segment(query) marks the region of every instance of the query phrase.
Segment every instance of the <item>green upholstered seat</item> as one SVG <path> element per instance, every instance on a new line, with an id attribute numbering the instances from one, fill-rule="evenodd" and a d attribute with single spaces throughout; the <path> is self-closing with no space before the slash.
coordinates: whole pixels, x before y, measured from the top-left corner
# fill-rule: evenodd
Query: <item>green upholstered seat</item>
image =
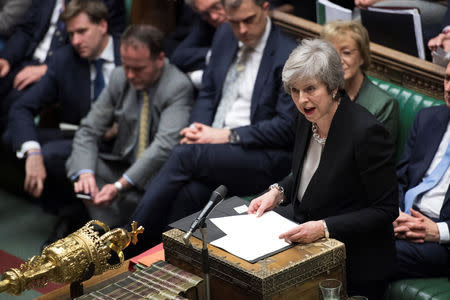
<path id="1" fill-rule="evenodd" d="M 386 291 L 385 300 L 450 300 L 450 283 L 447 278 L 426 278 L 424 279 L 408 279 L 397 281 L 391 284 Z"/>
<path id="2" fill-rule="evenodd" d="M 396 154 L 397 162 L 400 157 L 405 143 L 409 134 L 410 128 L 412 126 L 416 113 L 421 109 L 425 107 L 435 106 L 445 104 L 442 100 L 435 99 L 427 96 L 388 82 L 383 81 L 369 76 L 369 77 L 373 83 L 393 96 L 398 101 L 400 114 L 399 119 L 400 122 L 399 127 L 398 135 L 396 143 Z"/>
<path id="3" fill-rule="evenodd" d="M 395 97 L 399 104 L 399 109 L 400 113 L 399 120 L 399 134 L 396 143 L 396 154 L 397 160 L 400 158 L 403 148 L 408 136 L 416 114 L 421 108 L 446 104 L 441 100 L 435 99 L 415 92 L 394 84 L 370 77 L 373 83 L 390 94 Z M 407 279 L 394 282 L 390 284 L 386 293 L 385 300 L 450 300 L 450 283 L 447 278 L 425 278 L 423 279 Z"/>

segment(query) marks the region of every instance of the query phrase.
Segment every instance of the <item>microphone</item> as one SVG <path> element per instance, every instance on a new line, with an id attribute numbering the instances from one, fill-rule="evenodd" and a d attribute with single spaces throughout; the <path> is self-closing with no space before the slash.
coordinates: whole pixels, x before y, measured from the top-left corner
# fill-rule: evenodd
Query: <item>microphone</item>
<path id="1" fill-rule="evenodd" d="M 195 230 L 196 230 L 203 225 L 206 220 L 207 217 L 216 205 L 223 200 L 227 193 L 227 189 L 224 185 L 220 185 L 216 190 L 214 190 L 209 200 L 203 209 L 191 225 L 189 230 L 183 237 L 184 240 L 187 245 L 189 245 L 189 238 Z"/>

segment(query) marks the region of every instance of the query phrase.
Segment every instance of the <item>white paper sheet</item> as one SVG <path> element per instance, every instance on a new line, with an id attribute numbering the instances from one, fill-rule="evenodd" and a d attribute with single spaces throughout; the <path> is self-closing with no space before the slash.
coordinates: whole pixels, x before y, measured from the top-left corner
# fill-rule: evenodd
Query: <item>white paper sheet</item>
<path id="1" fill-rule="evenodd" d="M 234 207 L 234 210 L 239 214 L 246 212 L 248 210 L 248 206 L 246 205 L 240 205 L 242 206 Z"/>
<path id="2" fill-rule="evenodd" d="M 337 21 L 335 20 L 352 21 L 352 10 L 345 8 L 327 0 L 318 0 L 316 6 L 317 4 L 317 18 L 319 24 L 325 24 L 326 22 Z M 321 15 L 323 11 L 326 15 Z"/>
<path id="3" fill-rule="evenodd" d="M 241 215 L 209 219 L 227 235 L 212 242 L 211 244 L 245 260 L 251 261 L 283 248 L 290 245 L 283 240 L 278 238 L 280 234 L 285 232 L 298 225 L 291 221 L 270 210 L 257 219 L 256 215 Z"/>

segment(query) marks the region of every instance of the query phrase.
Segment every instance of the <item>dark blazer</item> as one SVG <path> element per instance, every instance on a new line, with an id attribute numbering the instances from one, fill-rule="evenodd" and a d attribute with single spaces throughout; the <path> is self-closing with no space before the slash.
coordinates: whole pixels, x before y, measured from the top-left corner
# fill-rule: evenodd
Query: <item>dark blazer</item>
<path id="1" fill-rule="evenodd" d="M 240 146 L 251 148 L 279 148 L 290 149 L 294 139 L 294 118 L 295 106 L 289 95 L 284 91 L 281 79 L 282 69 L 287 58 L 296 45 L 295 41 L 281 33 L 281 32 L 273 23 L 263 54 L 254 86 L 251 102 L 251 125 L 234 129 L 240 137 Z M 227 73 L 238 50 L 238 41 L 233 33 L 229 23 L 225 23 L 218 28 L 213 42 L 211 60 L 207 67 L 203 76 L 202 87 L 191 114 L 191 122 L 198 122 L 208 125 L 212 124 L 218 105 L 221 99 L 223 85 Z"/>
<path id="2" fill-rule="evenodd" d="M 13 149 L 18 150 L 25 141 L 33 140 L 38 141 L 34 122 L 34 118 L 43 108 L 55 103 L 59 103 L 60 112 L 58 121 L 73 124 L 79 124 L 81 120 L 89 111 L 91 104 L 90 79 L 89 64 L 87 60 L 80 57 L 71 45 L 66 45 L 58 50 L 48 63 L 48 68 L 47 72 L 41 80 L 23 92 L 21 96 L 12 104 L 9 114 L 8 129 L 12 142 Z M 116 66 L 121 64 L 119 48 L 120 47 L 118 38 L 114 38 L 114 51 Z"/>
<path id="3" fill-rule="evenodd" d="M 442 25 L 442 29 L 446 28 L 445 27 L 450 25 L 450 0 L 448 0 L 447 3 L 447 10 L 441 23 Z"/>
<path id="4" fill-rule="evenodd" d="M 211 46 L 216 29 L 208 23 L 198 18 L 197 22 L 193 26 L 192 30 L 189 34 L 178 46 L 174 51 L 170 59 L 171 62 L 184 72 L 188 72 L 203 69 L 206 67 L 205 60 L 206 55 Z"/>
<path id="5" fill-rule="evenodd" d="M 15 30 L 0 53 L 0 57 L 8 60 L 11 66 L 19 64 L 23 61 L 30 60 L 36 48 L 42 40 L 47 32 L 49 27 L 52 14 L 56 0 L 33 0 L 30 7 L 20 23 L 16 26 Z M 115 35 L 120 34 L 125 29 L 125 5 L 123 0 L 104 0 L 109 12 L 108 23 L 109 27 L 109 31 Z M 68 41 L 65 32 L 62 38 L 66 44 Z"/>
<path id="6" fill-rule="evenodd" d="M 331 238 L 337 239 L 345 243 L 347 258 L 347 274 L 349 282 L 357 282 L 369 280 L 385 280 L 392 274 L 395 258 L 395 248 L 392 222 L 398 217 L 397 190 L 394 156 L 394 147 L 389 132 L 366 109 L 354 103 L 345 94 L 333 118 L 320 163 L 309 184 L 301 201 L 298 201 L 297 196 L 303 164 L 312 135 L 311 124 L 303 115 L 299 115 L 293 159 L 292 173 L 279 184 L 284 187 L 287 203 L 293 203 L 295 219 L 299 223 L 324 219 L 327 224 Z"/>
<path id="7" fill-rule="evenodd" d="M 450 108 L 443 106 L 438 106 L 421 109 L 417 114 L 404 149 L 402 157 L 398 164 L 397 171 L 399 190 L 399 206 L 404 210 L 404 196 L 407 190 L 416 186 L 421 182 L 434 157 L 448 125 L 450 118 Z M 440 214 L 439 222 L 446 222 L 450 228 L 450 186 L 446 193 L 443 205 Z"/>

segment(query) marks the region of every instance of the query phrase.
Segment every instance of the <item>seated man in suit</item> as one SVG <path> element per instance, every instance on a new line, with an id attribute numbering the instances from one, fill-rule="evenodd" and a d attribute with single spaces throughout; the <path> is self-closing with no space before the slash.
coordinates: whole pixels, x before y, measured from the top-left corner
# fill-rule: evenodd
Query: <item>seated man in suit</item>
<path id="1" fill-rule="evenodd" d="M 212 46 L 212 53 L 210 62 L 205 70 L 204 79 L 191 115 L 191 126 L 180 131 L 183 136 L 180 145 L 174 148 L 169 158 L 148 187 L 132 217 L 146 228 L 142 245 L 148 247 L 161 239 L 161 233 L 167 224 L 198 210 L 205 204 L 214 188 L 222 184 L 228 187 L 229 194 L 246 195 L 255 194 L 289 173 L 294 135 L 294 105 L 284 90 L 281 81 L 281 72 L 285 61 L 296 43 L 281 32 L 268 18 L 269 3 L 261 0 L 226 0 L 222 2 L 229 21 L 217 29 Z"/>
<path id="2" fill-rule="evenodd" d="M 217 27 L 227 20 L 222 4 L 219 0 L 189 0 L 185 3 L 190 5 L 195 12 L 200 16 L 195 24 L 194 24 L 190 34 L 180 43 L 171 56 L 171 61 L 184 72 L 187 72 L 194 85 L 198 88 L 200 88 L 203 71 L 209 59 L 212 40 Z"/>
<path id="3" fill-rule="evenodd" d="M 54 128 L 36 128 L 34 118 L 37 114 L 45 108 L 57 104 L 59 122 L 78 125 L 80 121 L 88 112 L 91 106 L 91 102 L 95 100 L 102 89 L 108 82 L 109 75 L 115 66 L 120 65 L 120 58 L 118 38 L 114 38 L 107 33 L 108 24 L 106 20 L 108 12 L 104 2 L 97 0 L 73 0 L 68 5 L 62 17 L 65 21 L 71 44 L 58 49 L 49 61 L 47 73 L 40 81 L 22 93 L 21 97 L 15 102 L 10 110 L 8 128 L 4 138 L 12 147 L 18 158 L 25 160 L 25 179 L 24 188 L 32 197 L 41 197 L 43 207 L 51 212 L 58 212 L 58 206 L 69 200 L 61 201 L 60 194 L 65 182 L 65 162 L 71 152 L 73 131 L 65 131 Z M 70 183 L 65 184 L 71 190 Z"/>
<path id="4" fill-rule="evenodd" d="M 163 36 L 159 30 L 148 25 L 132 25 L 123 33 L 120 50 L 123 66 L 115 69 L 111 75 L 110 83 L 100 96 L 87 116 L 83 119 L 74 139 L 72 153 L 66 164 L 68 177 L 74 180 L 79 179 L 74 185 L 74 193 L 82 193 L 90 195 L 92 199 L 85 202 L 90 213 L 90 218 L 101 220 L 111 226 L 115 226 L 127 221 L 141 197 L 146 186 L 166 160 L 171 150 L 180 140 L 179 131 L 188 124 L 190 111 L 193 101 L 193 88 L 188 78 L 165 58 L 161 43 Z M 110 153 L 102 153 L 98 148 L 98 144 L 112 122 L 118 122 L 118 133 Z"/>
<path id="5" fill-rule="evenodd" d="M 12 33 L 16 25 L 21 19 L 31 4 L 31 0 L 4 0 L 0 2 L 0 50 L 3 49 L 4 43 L 9 37 Z"/>
<path id="6" fill-rule="evenodd" d="M 396 242 L 398 266 L 398 278 L 448 276 L 450 240 L 449 230 L 450 222 L 450 108 L 450 64 L 447 64 L 444 86 L 444 96 L 446 105 L 422 109 L 416 116 L 410 135 L 406 143 L 403 155 L 398 167 L 399 193 L 400 208 L 403 211 L 394 223 L 394 231 L 397 238 Z"/>
<path id="7" fill-rule="evenodd" d="M 17 25 L 15 30 L 6 42 L 4 47 L 0 54 L 0 132 L 4 131 L 7 121 L 7 116 L 10 105 L 19 97 L 18 92 L 23 90 L 31 84 L 40 80 L 44 75 L 48 67 L 48 59 L 55 53 L 56 49 L 68 44 L 68 37 L 65 24 L 60 16 L 68 1 L 64 0 L 49 0 L 47 1 L 33 1 L 21 21 Z M 103 0 L 108 9 L 108 13 L 107 17 L 109 33 L 115 35 L 119 35 L 125 28 L 125 6 L 123 0 Z"/>

